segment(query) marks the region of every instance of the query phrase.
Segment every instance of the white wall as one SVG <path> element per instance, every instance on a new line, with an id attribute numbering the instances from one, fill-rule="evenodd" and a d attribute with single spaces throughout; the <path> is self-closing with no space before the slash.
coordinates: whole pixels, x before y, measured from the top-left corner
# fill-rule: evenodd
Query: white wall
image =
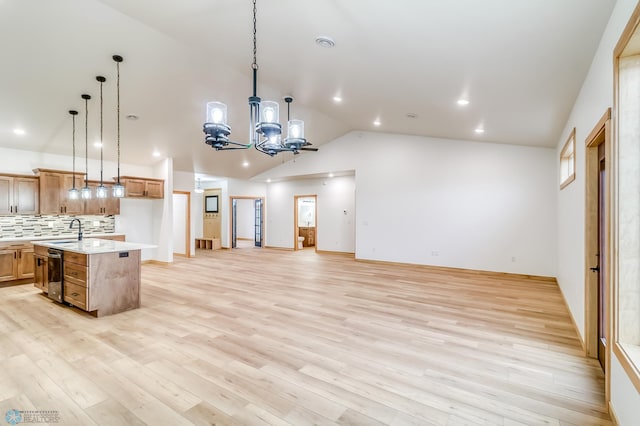
<path id="1" fill-rule="evenodd" d="M 163 262 L 169 263 L 173 262 L 173 199 L 172 195 L 173 191 L 173 164 L 171 158 L 167 158 L 159 163 L 154 169 L 154 177 L 160 179 L 164 179 L 164 198 L 160 200 L 151 200 L 152 207 L 153 211 L 152 220 L 154 232 L 154 243 L 157 247 L 155 251 L 154 259 Z"/>
<path id="2" fill-rule="evenodd" d="M 556 275 L 556 174 L 555 151 L 551 149 L 363 132 L 353 132 L 322 146 L 319 152 L 305 155 L 256 177 L 255 180 L 285 176 L 355 170 L 356 178 L 355 252 L 356 258 L 548 276 Z M 292 245 L 288 240 L 292 230 L 278 229 L 285 236 L 273 235 L 268 244 L 279 246 Z M 268 204 L 275 202 L 270 190 Z M 287 206 L 281 214 L 294 211 Z M 272 210 L 268 206 L 270 226 Z M 319 234 L 319 250 L 323 243 Z"/>
<path id="3" fill-rule="evenodd" d="M 203 218 L 202 214 L 203 204 L 203 194 L 194 193 L 195 185 L 195 175 L 190 172 L 173 171 L 173 191 L 184 191 L 190 193 L 190 202 L 191 206 L 190 211 L 190 234 L 189 238 L 190 244 L 190 250 L 191 256 L 195 256 L 195 237 L 202 238 L 203 234 Z"/>
<path id="4" fill-rule="evenodd" d="M 575 103 L 562 135 L 557 144 L 556 160 L 571 129 L 576 127 L 576 180 L 561 191 L 557 188 L 558 208 L 558 282 L 565 297 L 583 340 L 585 331 L 585 303 L 584 282 L 586 270 L 590 265 L 584 264 L 585 174 L 585 139 L 608 108 L 613 106 L 613 50 L 621 34 L 637 3 L 637 0 L 617 0 L 615 6 L 579 95 Z M 612 367 L 611 382 L 611 403 L 620 421 L 620 426 L 635 425 L 640 415 L 640 396 L 623 370 L 617 358 L 614 354 L 611 358 Z"/>
<path id="5" fill-rule="evenodd" d="M 322 179 L 304 179 L 273 183 L 268 184 L 267 191 L 266 215 L 267 219 L 267 239 L 265 244 L 269 247 L 294 248 L 294 196 L 299 195 L 317 195 L 316 240 L 316 250 L 354 253 L 355 249 L 355 180 L 354 175 Z"/>
<path id="6" fill-rule="evenodd" d="M 173 200 L 173 253 L 176 254 L 186 255 L 187 251 L 187 245 L 188 237 L 186 234 L 186 224 L 188 219 L 187 215 L 188 209 L 188 194 L 177 193 L 172 194 Z"/>

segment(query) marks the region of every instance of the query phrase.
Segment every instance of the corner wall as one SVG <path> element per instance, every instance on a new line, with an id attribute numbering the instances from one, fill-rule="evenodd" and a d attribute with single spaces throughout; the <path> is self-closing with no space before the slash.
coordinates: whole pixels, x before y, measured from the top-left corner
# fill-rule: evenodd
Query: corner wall
<path id="1" fill-rule="evenodd" d="M 585 272 L 590 265 L 585 265 L 584 257 L 585 247 L 585 139 L 608 108 L 613 106 L 613 50 L 637 3 L 637 0 L 617 0 L 616 4 L 592 62 L 591 66 L 556 149 L 557 176 L 559 176 L 559 156 L 563 145 L 571 129 L 576 126 L 576 180 L 562 190 L 556 185 L 558 204 L 558 272 L 557 279 L 584 342 L 585 335 Z M 620 426 L 635 425 L 640 417 L 640 396 L 624 371 L 616 356 L 612 353 L 611 357 L 611 405 L 620 422 Z"/>

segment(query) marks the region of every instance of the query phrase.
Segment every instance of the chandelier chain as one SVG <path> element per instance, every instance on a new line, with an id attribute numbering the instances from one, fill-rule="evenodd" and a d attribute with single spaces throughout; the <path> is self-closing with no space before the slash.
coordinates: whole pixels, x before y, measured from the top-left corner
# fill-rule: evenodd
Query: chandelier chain
<path id="1" fill-rule="evenodd" d="M 253 69 L 257 69 L 257 16 L 257 11 L 256 0 L 253 0 L 253 63 L 252 65 Z"/>

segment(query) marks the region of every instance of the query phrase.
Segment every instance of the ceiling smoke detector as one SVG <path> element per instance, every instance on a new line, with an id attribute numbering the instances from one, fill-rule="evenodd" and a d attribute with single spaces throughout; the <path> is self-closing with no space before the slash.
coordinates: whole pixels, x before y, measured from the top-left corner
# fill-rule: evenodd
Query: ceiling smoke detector
<path id="1" fill-rule="evenodd" d="M 316 43 L 322 47 L 327 48 L 331 48 L 335 46 L 335 42 L 334 41 L 331 37 L 325 36 L 318 36 L 315 40 Z"/>

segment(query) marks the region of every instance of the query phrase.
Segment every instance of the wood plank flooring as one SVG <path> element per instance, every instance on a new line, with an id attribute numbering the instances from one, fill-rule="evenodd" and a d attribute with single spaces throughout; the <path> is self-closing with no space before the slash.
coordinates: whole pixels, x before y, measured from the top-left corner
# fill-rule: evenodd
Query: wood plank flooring
<path id="1" fill-rule="evenodd" d="M 236 250 L 198 251 L 195 259 L 176 258 L 174 265 L 143 265 L 142 309 L 97 319 L 74 309 L 54 304 L 30 285 L 0 288 L 0 418 L 9 409 L 59 411 L 60 424 L 69 425 L 308 425 L 611 425 L 603 397 L 604 381 L 598 362 L 585 358 L 556 284 L 547 280 L 471 272 L 435 270 L 417 266 L 388 265 L 357 262 L 345 255 L 317 254 L 312 250 L 290 251 L 245 248 Z"/>

